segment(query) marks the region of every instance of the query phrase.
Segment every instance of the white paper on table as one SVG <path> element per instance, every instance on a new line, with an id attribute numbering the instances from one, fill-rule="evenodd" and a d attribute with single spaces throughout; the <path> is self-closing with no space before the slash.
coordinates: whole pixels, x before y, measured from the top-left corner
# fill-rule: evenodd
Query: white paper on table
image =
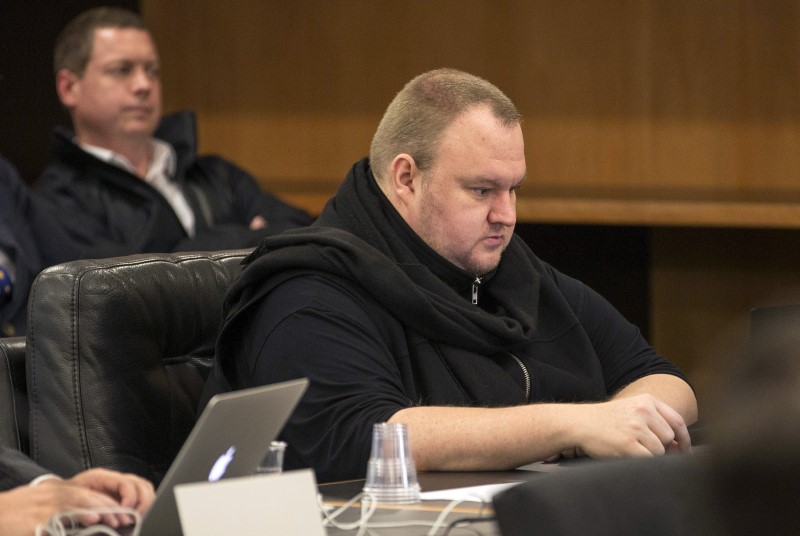
<path id="1" fill-rule="evenodd" d="M 421 500 L 434 500 L 453 501 L 457 500 L 471 502 L 491 502 L 492 498 L 498 493 L 517 485 L 522 482 L 507 482 L 507 483 L 483 485 L 448 489 L 421 493 Z"/>

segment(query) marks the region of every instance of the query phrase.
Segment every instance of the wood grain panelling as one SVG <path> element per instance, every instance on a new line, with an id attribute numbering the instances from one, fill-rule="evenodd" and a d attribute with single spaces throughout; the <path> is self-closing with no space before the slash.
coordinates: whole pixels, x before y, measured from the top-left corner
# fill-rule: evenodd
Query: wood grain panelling
<path id="1" fill-rule="evenodd" d="M 797 230 L 800 224 L 800 3 L 796 0 L 370 0 L 142 0 L 142 11 L 153 28 L 161 49 L 167 110 L 188 107 L 198 110 L 201 150 L 221 153 L 245 165 L 271 189 L 314 212 L 320 208 L 354 161 L 366 154 L 375 128 L 390 98 L 412 77 L 431 68 L 450 66 L 473 72 L 495 83 L 515 101 L 523 115 L 529 180 L 519 194 L 519 220 L 532 223 L 642 226 L 652 230 L 651 239 L 636 242 L 644 261 L 627 268 L 648 284 L 649 330 L 656 347 L 704 381 L 701 370 L 719 335 L 742 319 L 749 307 L 800 284 L 794 252 L 800 248 Z M 622 234 L 618 244 L 597 246 L 605 256 L 631 247 Z M 624 287 L 625 277 L 612 272 L 598 279 Z"/>
<path id="2" fill-rule="evenodd" d="M 388 101 L 413 75 L 438 66 L 454 66 L 483 76 L 501 87 L 517 104 L 523 114 L 530 182 L 542 188 L 584 187 L 650 191 L 748 192 L 769 189 L 800 191 L 800 27 L 800 4 L 794 0 L 504 0 L 412 0 L 401 2 L 366 0 L 231 0 L 224 2 L 205 0 L 143 0 L 141 9 L 156 33 L 162 55 L 167 109 L 190 107 L 198 110 L 202 149 L 224 154 L 242 163 L 264 180 L 320 181 L 326 191 L 343 176 L 351 163 L 366 153 L 373 132 Z"/>

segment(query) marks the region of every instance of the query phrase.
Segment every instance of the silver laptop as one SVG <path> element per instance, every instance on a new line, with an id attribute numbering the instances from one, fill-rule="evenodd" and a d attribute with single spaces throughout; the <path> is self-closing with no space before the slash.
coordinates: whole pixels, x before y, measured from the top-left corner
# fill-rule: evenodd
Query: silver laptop
<path id="1" fill-rule="evenodd" d="M 142 521 L 133 531 L 133 536 L 169 536 L 182 534 L 181 525 L 173 488 L 179 484 L 253 475 L 267 452 L 270 442 L 276 438 L 288 419 L 308 386 L 308 380 L 304 378 L 291 381 L 215 395 L 206 406 L 158 488 L 155 499 Z"/>

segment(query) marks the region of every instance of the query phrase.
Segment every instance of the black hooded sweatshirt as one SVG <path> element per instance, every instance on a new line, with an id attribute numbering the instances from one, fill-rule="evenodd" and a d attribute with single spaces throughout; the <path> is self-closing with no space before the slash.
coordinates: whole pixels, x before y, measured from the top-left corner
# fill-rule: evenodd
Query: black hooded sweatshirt
<path id="1" fill-rule="evenodd" d="M 281 435 L 290 444 L 285 459 L 286 468 L 313 467 L 320 482 L 365 476 L 373 423 L 387 421 L 397 410 L 416 405 L 501 407 L 536 402 L 602 401 L 637 378 L 660 372 L 684 377 L 676 367 L 654 352 L 635 327 L 594 291 L 540 261 L 520 238 L 514 234 L 497 268 L 479 280 L 434 252 L 410 228 L 379 189 L 365 159 L 356 163 L 317 221 L 309 228 L 293 230 L 265 239 L 247 260 L 242 274 L 226 296 L 223 324 L 217 346 L 216 363 L 205 394 L 309 376 L 311 386 Z"/>

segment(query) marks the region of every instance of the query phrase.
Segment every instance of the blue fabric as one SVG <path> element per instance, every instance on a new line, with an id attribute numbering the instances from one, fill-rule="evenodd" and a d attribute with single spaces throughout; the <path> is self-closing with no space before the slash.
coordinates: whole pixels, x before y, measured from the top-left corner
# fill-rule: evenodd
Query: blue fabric
<path id="1" fill-rule="evenodd" d="M 4 264 L 0 264 L 0 307 L 2 307 L 11 300 L 13 293 L 13 283 L 10 271 Z"/>
<path id="2" fill-rule="evenodd" d="M 46 266 L 67 260 L 68 256 L 62 231 L 51 218 L 47 202 L 36 196 L 22 179 L 16 169 L 0 155 L 0 249 L 13 267 L 14 275 L 13 292 L 1 299 L 7 300 L 0 310 L 0 336 L 18 336 L 26 334 L 26 309 L 28 293 L 34 277 Z M 5 288 L 7 274 L 0 277 L 0 288 Z"/>

